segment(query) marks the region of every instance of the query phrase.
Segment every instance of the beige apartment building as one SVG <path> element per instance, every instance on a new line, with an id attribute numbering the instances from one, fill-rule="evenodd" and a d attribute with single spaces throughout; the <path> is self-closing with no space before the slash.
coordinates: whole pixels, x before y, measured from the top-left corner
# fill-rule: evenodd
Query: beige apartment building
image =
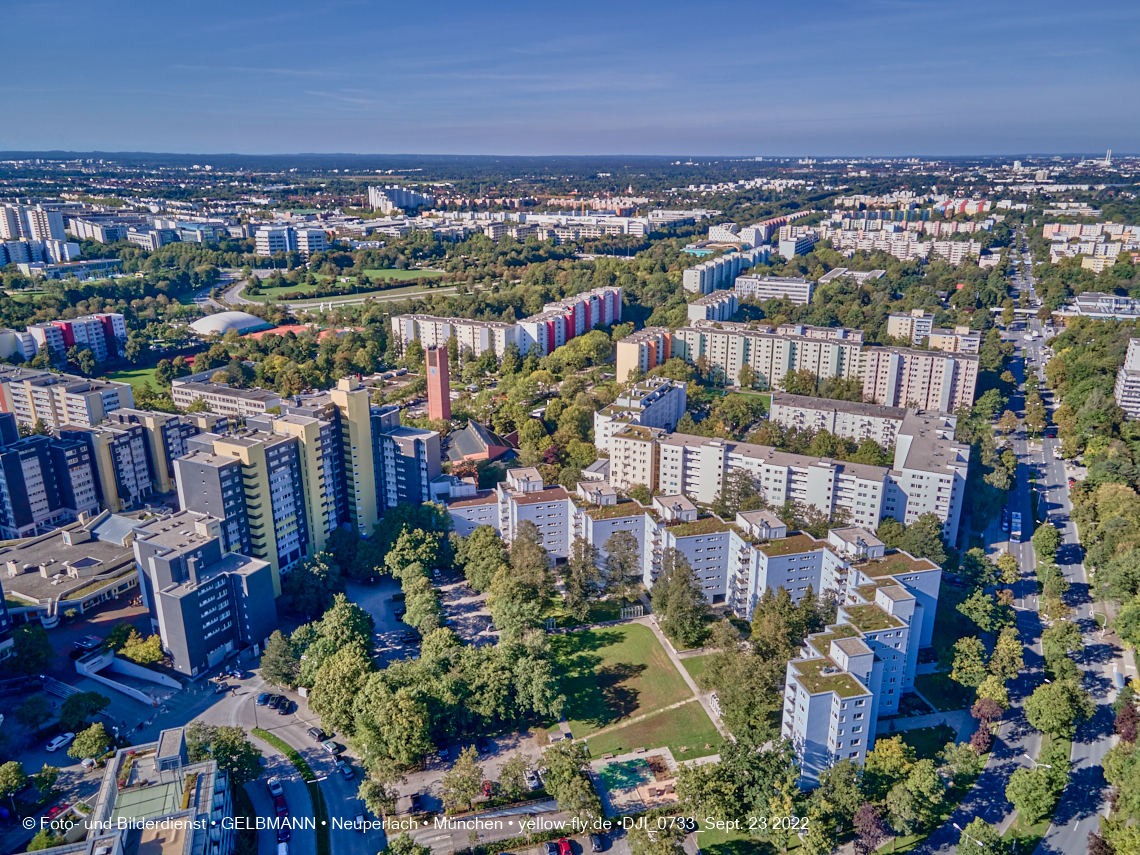
<path id="1" fill-rule="evenodd" d="M 94 380 L 67 374 L 56 374 L 32 369 L 4 367 L 0 372 L 0 411 L 13 413 L 21 424 L 32 428 L 39 420 L 52 429 L 68 425 L 92 427 L 103 421 L 107 414 L 122 407 L 133 407 L 131 385 L 117 382 Z"/>
<path id="2" fill-rule="evenodd" d="M 632 374 L 640 373 L 644 374 L 654 367 L 662 364 L 673 355 L 673 336 L 666 327 L 647 327 L 616 342 L 616 378 L 619 383 L 625 383 Z"/>

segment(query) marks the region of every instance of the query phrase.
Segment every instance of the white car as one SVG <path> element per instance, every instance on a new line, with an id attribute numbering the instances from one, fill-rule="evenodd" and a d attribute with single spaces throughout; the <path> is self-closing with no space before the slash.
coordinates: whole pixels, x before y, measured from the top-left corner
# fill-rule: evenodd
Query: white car
<path id="1" fill-rule="evenodd" d="M 72 732 L 66 732 L 55 737 L 45 746 L 47 751 L 54 752 L 69 745 L 75 738 L 76 734 Z"/>

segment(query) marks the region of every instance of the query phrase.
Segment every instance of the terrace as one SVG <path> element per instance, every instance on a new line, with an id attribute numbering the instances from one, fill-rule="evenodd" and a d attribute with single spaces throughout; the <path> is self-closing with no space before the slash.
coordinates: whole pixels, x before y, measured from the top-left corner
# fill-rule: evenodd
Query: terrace
<path id="1" fill-rule="evenodd" d="M 614 505 L 602 506 L 592 505 L 581 509 L 595 521 L 627 517 L 639 516 L 648 513 L 653 516 L 650 509 L 633 500 L 628 500 Z"/>

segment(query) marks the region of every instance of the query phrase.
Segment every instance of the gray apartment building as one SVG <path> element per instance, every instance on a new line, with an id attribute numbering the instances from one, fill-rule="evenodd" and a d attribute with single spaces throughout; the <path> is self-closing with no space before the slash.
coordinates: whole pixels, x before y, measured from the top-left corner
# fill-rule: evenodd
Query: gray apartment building
<path id="1" fill-rule="evenodd" d="M 430 482 L 441 475 L 440 437 L 438 432 L 399 425 L 399 408 L 394 405 L 377 406 L 373 404 L 371 411 L 375 490 L 380 513 L 401 503 L 419 504 L 431 500 Z"/>
<path id="2" fill-rule="evenodd" d="M 140 588 L 154 625 L 178 672 L 194 678 L 213 667 L 231 653 L 265 641 L 277 627 L 273 570 L 268 562 L 223 550 L 222 521 L 202 513 L 184 510 L 135 527 L 134 549 Z"/>

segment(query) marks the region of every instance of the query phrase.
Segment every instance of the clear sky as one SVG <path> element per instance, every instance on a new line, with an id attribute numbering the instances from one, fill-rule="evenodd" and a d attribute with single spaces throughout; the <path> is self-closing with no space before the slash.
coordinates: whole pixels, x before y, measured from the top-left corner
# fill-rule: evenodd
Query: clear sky
<path id="1" fill-rule="evenodd" d="M 500 0 L 403 2 L 353 0 L 45 2 L 9 0 L 0 15 L 4 37 L 0 150 L 36 150 L 279 153 L 315 152 L 509 154 L 823 155 L 832 154 L 933 155 L 1140 151 L 1140 2 L 1133 0 L 1012 2 L 1008 0 L 818 0 L 814 2 L 557 2 Z"/>

